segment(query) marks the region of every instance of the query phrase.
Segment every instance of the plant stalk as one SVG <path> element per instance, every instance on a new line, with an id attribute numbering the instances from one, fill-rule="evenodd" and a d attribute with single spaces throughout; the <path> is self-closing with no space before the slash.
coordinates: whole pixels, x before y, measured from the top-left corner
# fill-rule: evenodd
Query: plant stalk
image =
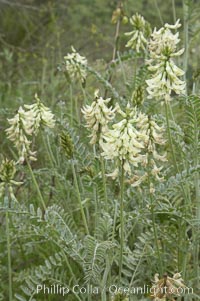
<path id="1" fill-rule="evenodd" d="M 105 206 L 107 213 L 108 211 L 108 202 L 107 191 L 106 182 L 105 169 L 104 160 L 103 162 L 103 158 L 100 154 L 101 166 L 102 175 L 103 185 L 104 194 Z"/>
<path id="2" fill-rule="evenodd" d="M 72 159 L 71 163 L 73 175 L 75 187 L 76 191 L 79 204 L 82 217 L 83 222 L 87 235 L 89 235 L 89 231 L 86 218 L 84 210 L 81 199 L 81 197 L 79 189 L 77 177 L 74 164 L 73 160 Z"/>
<path id="3" fill-rule="evenodd" d="M 122 270 L 123 262 L 123 257 L 124 239 L 124 218 L 123 214 L 124 206 L 124 161 L 123 159 L 121 166 L 121 170 L 120 187 L 120 250 L 119 267 L 119 285 L 121 281 Z"/>
<path id="4" fill-rule="evenodd" d="M 27 165 L 31 176 L 34 184 L 36 188 L 38 195 L 44 210 L 46 211 L 46 206 L 43 198 L 39 187 L 36 179 L 30 164 L 28 159 L 26 158 Z"/>
<path id="5" fill-rule="evenodd" d="M 11 261 L 11 257 L 10 240 L 9 223 L 9 214 L 7 209 L 6 214 L 6 229 L 7 245 L 7 251 L 8 255 L 7 253 L 8 263 L 8 269 L 9 285 L 9 301 L 12 301 L 12 274 Z"/>

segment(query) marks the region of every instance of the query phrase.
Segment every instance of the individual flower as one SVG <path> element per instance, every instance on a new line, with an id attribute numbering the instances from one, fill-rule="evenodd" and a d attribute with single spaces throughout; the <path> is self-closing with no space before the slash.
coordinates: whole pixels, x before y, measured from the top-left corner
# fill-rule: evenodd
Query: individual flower
<path id="1" fill-rule="evenodd" d="M 152 73 L 152 79 L 146 80 L 147 86 L 148 98 L 160 98 L 164 97 L 168 101 L 173 90 L 177 94 L 183 94 L 185 91 L 185 82 L 179 78 L 184 75 L 184 71 L 175 65 L 174 59 L 184 53 L 184 49 L 177 50 L 177 46 L 180 41 L 179 36 L 179 32 L 174 34 L 171 30 L 177 30 L 181 26 L 179 20 L 173 25 L 165 24 L 162 28 L 158 30 L 154 29 L 148 46 L 150 54 L 150 58 L 151 59 L 147 60 L 148 68 Z"/>
<path id="2" fill-rule="evenodd" d="M 26 137 L 28 136 L 32 136 L 33 132 L 34 115 L 32 111 L 27 112 L 20 106 L 17 113 L 13 118 L 9 119 L 8 120 L 10 126 L 6 131 L 8 138 L 9 139 L 13 142 L 18 151 L 19 155 L 19 163 L 23 163 L 26 157 L 30 159 L 31 160 L 36 160 L 35 156 L 37 152 L 33 152 L 30 147 L 31 145 L 31 141 Z"/>
<path id="3" fill-rule="evenodd" d="M 99 92 L 97 89 L 95 92 L 95 98 L 91 105 L 86 105 L 86 106 L 82 108 L 82 112 L 86 121 L 86 127 L 90 129 L 91 129 L 92 133 L 89 137 L 91 137 L 90 144 L 95 144 L 101 136 L 103 134 L 108 130 L 108 123 L 114 119 L 115 115 L 115 113 L 118 107 L 116 106 L 115 108 L 109 107 L 107 106 L 111 99 L 110 98 L 104 99 L 101 97 L 99 97 Z"/>
<path id="4" fill-rule="evenodd" d="M 74 48 L 72 45 L 72 52 L 67 54 L 64 58 L 65 62 L 65 68 L 70 79 L 79 79 L 83 82 L 85 81 L 87 74 L 86 68 L 85 68 L 87 65 L 87 59 L 79 54 Z"/>
<path id="5" fill-rule="evenodd" d="M 1 179 L 0 188 L 0 197 L 2 197 L 5 193 L 7 187 L 9 193 L 13 200 L 15 197 L 13 191 L 13 185 L 18 186 L 24 183 L 20 182 L 18 182 L 14 180 L 14 177 L 16 173 L 16 168 L 15 166 L 16 164 L 13 160 L 3 159 L 0 165 L 0 181 Z"/>
<path id="6" fill-rule="evenodd" d="M 36 93 L 35 95 L 36 103 L 35 103 L 31 105 L 24 105 L 24 107 L 30 111 L 33 116 L 33 131 L 35 135 L 37 134 L 40 127 L 41 125 L 46 126 L 50 128 L 53 128 L 55 125 L 55 121 L 54 116 L 49 108 L 45 106 L 44 105 L 38 97 Z"/>
<path id="7" fill-rule="evenodd" d="M 151 32 L 151 29 L 149 23 L 145 21 L 144 17 L 137 13 L 131 17 L 130 20 L 131 25 L 132 23 L 133 29 L 131 32 L 125 33 L 126 36 L 131 36 L 130 40 L 127 42 L 126 47 L 129 47 L 133 49 L 138 53 L 142 50 L 145 50 L 148 40 L 148 38 Z"/>
<path id="8" fill-rule="evenodd" d="M 142 162 L 143 158 L 141 154 L 141 150 L 145 147 L 145 141 L 147 138 L 145 135 L 136 129 L 137 116 L 137 112 L 135 108 L 131 109 L 129 104 L 128 104 L 125 112 L 118 110 L 123 119 L 116 124 L 112 125 L 112 129 L 110 129 L 103 135 L 103 139 L 100 141 L 100 145 L 103 151 L 102 154 L 107 160 L 111 160 L 116 159 L 122 163 L 125 174 L 131 175 L 132 171 L 131 170 L 131 166 L 138 166 L 138 164 Z M 113 177 L 117 175 L 117 169 L 109 175 Z"/>
<path id="9" fill-rule="evenodd" d="M 172 278 L 170 277 L 166 274 L 163 275 L 163 278 L 159 279 L 159 274 L 156 274 L 154 278 L 154 282 L 152 287 L 151 288 L 151 297 L 152 297 L 154 301 L 161 300 L 166 300 L 166 298 L 172 300 L 174 300 L 173 297 L 177 297 L 180 296 L 180 291 L 184 289 L 186 287 L 184 283 L 183 284 L 183 280 L 181 277 L 180 273 L 175 273 Z"/>

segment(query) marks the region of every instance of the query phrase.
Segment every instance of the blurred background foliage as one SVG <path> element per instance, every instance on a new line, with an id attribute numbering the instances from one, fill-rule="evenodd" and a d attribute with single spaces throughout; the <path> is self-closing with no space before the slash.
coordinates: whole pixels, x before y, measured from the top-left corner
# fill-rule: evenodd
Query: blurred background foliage
<path id="1" fill-rule="evenodd" d="M 44 103 L 64 122 L 58 125 L 65 127 L 69 116 L 70 92 L 69 85 L 59 68 L 65 55 L 70 52 L 72 44 L 80 54 L 87 57 L 90 66 L 94 67 L 103 77 L 108 79 L 108 65 L 111 61 L 115 40 L 116 24 L 111 23 L 113 14 L 119 4 L 119 0 L 57 0 L 53 1 L 43 0 L 0 0 L 0 130 L 0 152 L 9 157 L 16 157 L 10 147 L 4 131 L 8 126 L 7 118 L 13 117 L 15 111 L 20 105 L 33 102 L 34 95 L 36 91 Z M 200 23 L 200 0 L 123 0 L 123 7 L 124 15 L 130 17 L 137 12 L 143 15 L 150 24 L 158 28 L 167 22 L 172 24 L 180 17 L 182 25 L 180 32 L 182 45 L 188 48 L 189 60 L 187 68 L 187 77 L 190 88 L 189 92 L 192 92 L 192 81 L 198 82 L 200 73 L 199 63 L 200 59 L 200 45 L 199 41 Z M 58 189 L 58 193 L 55 197 L 57 204 L 63 204 L 63 208 L 70 209 L 65 200 L 67 195 L 73 194 L 72 175 L 64 171 L 62 177 L 63 161 L 58 154 L 58 173 L 51 169 L 43 168 L 49 165 L 47 153 L 41 138 L 37 148 L 40 155 L 34 167 L 43 167 L 36 172 L 44 194 L 51 201 L 51 189 L 54 185 L 56 174 L 56 184 L 67 188 L 62 191 Z M 125 89 L 129 92 L 133 90 L 133 84 L 125 88 L 121 75 L 121 69 L 113 67 L 112 83 L 122 97 Z M 126 44 L 127 38 L 123 33 L 131 31 L 130 23 L 121 23 L 119 35 L 118 49 L 122 55 L 127 51 Z M 26 203 L 36 202 L 35 195 L 31 193 L 31 180 L 28 178 L 26 189 L 17 193 Z M 87 81 L 86 97 L 90 100 L 95 89 L 101 87 L 99 82 L 95 80 L 95 76 L 88 76 Z M 134 67 L 134 60 L 124 63 L 125 72 L 129 81 L 135 76 Z M 83 96 L 80 85 L 73 83 L 73 96 L 75 101 L 81 105 Z M 172 237 L 168 242 L 165 236 L 170 226 L 174 236 L 173 224 L 170 219 L 163 234 L 166 243 L 175 241 L 177 237 Z M 25 268 L 20 256 L 16 256 L 16 271 Z M 48 248 L 41 249 L 40 243 L 31 254 L 48 253 Z M 5 261 L 5 242 L 3 241 L 0 260 Z M 58 143 L 58 137 L 51 137 L 53 151 Z M 181 121 L 184 117 L 177 101 L 179 114 L 175 114 Z M 79 157 L 81 162 L 88 159 L 85 154 Z M 39 256 L 35 255 L 31 262 L 37 262 Z M 144 277 L 151 279 L 146 274 L 152 272 L 144 270 Z M 79 133 L 86 133 L 82 125 Z M 75 210 L 76 202 L 69 204 Z M 6 291 L 7 280 L 2 282 Z M 170 252 L 167 257 L 170 262 L 172 256 Z M 6 274 L 7 267 L 5 263 L 3 273 Z M 28 261 L 24 264 L 28 267 L 31 263 Z M 67 178 L 68 186 L 64 185 Z M 182 60 L 178 63 L 181 67 Z M 152 239 L 152 233 L 148 238 Z M 172 8 L 175 3 L 175 10 Z M 151 106 L 153 102 L 148 102 Z M 118 190 L 116 185 L 116 195 Z M 176 206 L 172 205 L 176 211 Z M 49 248 L 51 253 L 51 244 Z"/>
<path id="2" fill-rule="evenodd" d="M 47 1 L 31 0 L 0 0 L 0 37 L 1 59 L 1 84 L 8 82 L 4 90 L 10 88 L 8 84 L 18 84 L 23 81 L 28 82 L 32 80 L 36 81 L 41 77 L 41 73 L 45 63 L 56 65 L 61 61 L 64 54 L 70 50 L 70 46 L 73 45 L 80 52 L 87 56 L 91 62 L 99 58 L 110 59 L 114 42 L 115 27 L 111 22 L 112 14 L 118 4 L 118 0 L 80 0 L 76 1 L 72 0 Z M 163 21 L 173 22 L 173 14 L 171 1 L 133 0 L 123 1 L 125 14 L 130 16 L 137 11 L 141 13 L 154 26 L 161 26 L 160 15 Z M 182 0 L 177 0 L 176 3 L 178 17 L 182 18 Z M 122 33 L 131 27 L 127 24 L 120 29 Z M 123 41 L 125 36 L 121 35 L 121 46 L 123 50 L 124 45 Z"/>
<path id="3" fill-rule="evenodd" d="M 64 55 L 69 51 L 72 45 L 89 59 L 90 63 L 98 59 L 104 59 L 108 62 L 112 56 L 112 50 L 114 43 L 115 25 L 111 23 L 112 14 L 119 2 L 118 0 L 77 0 L 79 1 L 69 0 L 50 1 L 42 0 L 0 0 L 0 83 L 0 98 L 2 103 L 9 98 L 23 97 L 25 92 L 26 97 L 32 95 L 32 88 L 36 90 L 40 87 L 42 77 L 47 70 L 56 70 L 56 66 L 61 62 Z M 124 14 L 129 17 L 133 14 L 138 11 L 154 26 L 160 27 L 163 22 L 173 23 L 175 18 L 184 19 L 183 12 L 183 0 L 175 0 L 176 12 L 173 11 L 173 0 L 161 1 L 163 0 L 124 0 L 123 3 Z M 198 20 L 199 14 L 198 1 L 193 1 L 185 1 L 191 8 L 190 14 Z M 131 25 L 127 24 L 120 27 L 120 50 L 124 50 L 126 39 L 122 32 L 129 31 Z M 191 28 L 194 37 L 199 31 L 199 20 Z"/>
<path id="4" fill-rule="evenodd" d="M 0 0 L 0 102 L 3 113 L 0 117 L 1 128 L 4 127 L 5 113 L 9 115 L 9 108 L 13 112 L 20 104 L 32 102 L 33 97 L 36 92 L 55 110 L 59 100 L 65 100 L 69 94 L 62 74 L 58 72 L 58 66 L 62 64 L 63 58 L 66 53 L 71 52 L 72 44 L 80 54 L 86 56 L 90 65 L 95 65 L 95 69 L 104 72 L 112 58 L 112 54 L 115 41 L 116 24 L 111 24 L 112 16 L 120 2 L 119 0 L 61 0 L 57 1 L 37 0 Z M 183 25 L 181 29 L 182 42 L 188 44 L 190 55 L 187 78 L 198 77 L 200 73 L 198 65 L 200 54 L 198 39 L 200 28 L 200 9 L 198 0 L 169 0 L 165 1 L 159 0 L 122 0 L 124 15 L 129 17 L 138 11 L 154 26 L 160 27 L 164 22 L 173 23 L 175 19 L 180 18 Z M 121 23 L 118 46 L 121 53 L 128 50 L 125 46 L 127 38 L 123 33 L 130 31 L 131 27 L 129 23 Z M 184 35 L 184 26 L 189 26 L 189 41 Z M 86 87 L 92 87 L 94 82 L 89 82 Z M 172 8 L 175 3 L 175 10 Z"/>

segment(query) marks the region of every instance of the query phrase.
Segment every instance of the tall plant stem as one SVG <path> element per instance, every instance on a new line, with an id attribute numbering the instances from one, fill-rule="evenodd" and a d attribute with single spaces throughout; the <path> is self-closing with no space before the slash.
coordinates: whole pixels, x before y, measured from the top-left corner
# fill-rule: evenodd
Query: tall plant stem
<path id="1" fill-rule="evenodd" d="M 123 262 L 123 257 L 124 239 L 124 218 L 123 214 L 124 206 L 124 160 L 122 160 L 121 169 L 120 187 L 120 250 L 119 267 L 119 285 L 121 281 L 122 268 Z"/>
<path id="2" fill-rule="evenodd" d="M 169 119 L 169 112 L 170 110 L 173 119 L 174 121 L 173 113 L 171 109 L 171 107 L 168 101 L 165 101 L 165 110 L 167 126 L 167 130 L 169 142 L 172 153 L 173 162 L 174 164 L 176 173 L 179 173 L 180 175 L 180 172 L 176 158 L 173 143 L 171 133 Z M 190 202 L 190 198 L 188 197 L 184 187 L 182 183 L 181 184 L 182 191 L 185 199 L 186 204 L 187 203 L 189 199 Z M 178 137 L 178 141 L 179 143 L 179 139 Z M 187 189 L 187 184 L 186 187 Z"/>
<path id="3" fill-rule="evenodd" d="M 200 287 L 200 268 L 198 263 L 199 263 L 200 245 L 199 241 L 198 240 L 198 236 L 200 232 L 200 226 L 198 223 L 198 228 L 196 232 L 197 233 L 192 235 L 194 235 L 194 241 L 196 240 L 197 241 L 196 247 L 195 250 L 195 254 L 194 259 L 195 257 L 195 261 L 194 263 L 196 267 L 196 271 L 197 287 Z M 200 220 L 200 185 L 199 174 L 197 171 L 195 174 L 195 182 L 196 198 L 196 202 L 197 210 L 196 215 L 197 221 L 199 224 Z M 195 236 L 196 238 L 195 240 Z"/>
<path id="4" fill-rule="evenodd" d="M 119 34 L 120 28 L 120 17 L 118 21 L 117 20 L 115 35 L 115 42 L 113 50 L 112 60 L 114 61 L 116 58 L 117 51 L 118 47 Z"/>
<path id="5" fill-rule="evenodd" d="M 175 0 L 172 0 L 172 4 L 173 14 L 174 23 L 176 23 L 176 11 Z"/>
<path id="6" fill-rule="evenodd" d="M 155 244 L 158 257 L 159 267 L 161 275 L 163 274 L 163 266 L 161 257 L 160 250 L 158 242 L 158 236 L 156 224 L 154 208 L 154 203 L 152 195 L 151 191 L 150 193 L 151 183 L 150 179 L 151 173 L 150 158 L 148 154 L 148 183 L 150 195 L 151 207 L 151 214 L 152 218 L 153 232 Z"/>
<path id="7" fill-rule="evenodd" d="M 168 101 L 165 101 L 165 112 L 166 116 L 167 128 L 168 137 L 170 146 L 172 153 L 173 163 L 175 167 L 176 172 L 180 173 L 179 172 L 179 170 L 175 155 L 172 139 L 170 128 L 169 117 L 169 105 Z"/>
<path id="8" fill-rule="evenodd" d="M 110 265 L 111 267 L 110 261 L 109 254 L 104 255 L 106 256 L 106 266 L 104 272 L 102 281 L 102 285 L 100 286 L 102 286 L 101 301 L 107 301 L 106 294 L 106 285 L 110 270 Z"/>
<path id="9" fill-rule="evenodd" d="M 89 235 L 89 231 L 86 218 L 84 210 L 81 199 L 81 197 L 79 189 L 77 177 L 75 168 L 73 160 L 72 159 L 71 163 L 73 175 L 75 187 L 76 191 L 79 204 L 82 217 L 83 222 L 87 235 Z"/>
<path id="10" fill-rule="evenodd" d="M 194 243 L 197 242 L 196 245 L 194 252 L 194 263 L 198 263 L 194 266 L 196 266 L 196 271 L 197 287 L 200 287 L 200 268 L 198 262 L 199 262 L 200 248 L 200 244 L 198 238 L 198 236 L 200 232 L 200 224 L 199 226 L 200 218 L 200 180 L 199 173 L 197 170 L 194 175 L 195 193 L 196 213 L 196 217 L 198 225 L 197 224 L 197 229 L 194 229 L 193 231 Z M 195 133 L 194 162 L 195 167 L 199 166 L 199 136 L 198 125 L 198 121 L 199 120 L 195 119 L 195 129 L 196 127 Z M 195 84 L 193 87 L 193 92 L 195 95 Z"/>
<path id="11" fill-rule="evenodd" d="M 93 188 L 93 193 L 94 197 L 93 197 L 95 201 L 95 233 L 96 235 L 96 230 L 98 226 L 99 220 L 99 211 L 100 205 L 99 207 L 98 191 L 98 184 L 96 183 L 94 183 Z M 94 158 L 96 158 L 97 154 L 96 150 L 96 146 L 94 143 L 93 148 Z"/>
<path id="12" fill-rule="evenodd" d="M 38 184 L 32 169 L 28 159 L 26 158 L 27 165 L 32 179 L 38 194 L 40 200 L 44 210 L 46 211 L 46 206 L 43 198 Z"/>
<path id="13" fill-rule="evenodd" d="M 7 252 L 8 264 L 8 268 L 9 284 L 9 301 L 12 301 L 12 276 L 11 261 L 11 257 L 10 240 L 9 223 L 9 215 L 8 210 L 7 208 L 6 215 L 6 229 L 7 245 Z"/>
<path id="14" fill-rule="evenodd" d="M 189 19 L 188 6 L 185 2 L 185 0 L 183 0 L 183 4 L 184 22 L 184 48 L 185 48 L 183 64 L 183 68 L 185 72 L 184 77 L 185 82 L 186 80 L 186 76 L 188 65 L 188 60 L 189 42 Z M 186 96 L 187 94 L 187 84 L 186 86 Z"/>
<path id="15" fill-rule="evenodd" d="M 170 127 L 169 118 L 169 109 L 170 105 L 168 101 L 165 101 L 165 109 L 167 126 L 167 130 L 170 147 L 172 154 L 173 162 L 175 169 L 176 173 L 180 174 L 180 172 L 178 164 L 176 158 L 173 144 Z M 181 258 L 182 266 L 182 268 L 179 265 L 179 269 L 182 269 L 183 276 L 184 277 L 185 277 L 186 269 L 186 259 L 185 254 L 187 246 L 187 241 L 185 236 L 186 230 L 186 225 L 185 223 L 180 227 L 183 237 L 183 245 L 179 246 L 179 251 L 178 257 Z M 189 198 L 186 193 L 184 185 L 181 182 L 180 186 L 182 190 L 183 195 L 185 202 L 185 211 L 184 213 L 186 216 L 187 212 L 187 208 L 189 200 Z"/>
<path id="16" fill-rule="evenodd" d="M 121 22 L 120 18 L 119 18 L 116 24 L 115 32 L 114 43 L 112 57 L 111 63 L 115 61 L 117 52 L 118 50 L 119 35 L 120 31 L 120 26 Z M 112 74 L 111 71 L 108 79 L 108 82 L 111 83 L 112 79 Z M 105 92 L 104 96 L 106 99 L 106 94 L 107 96 L 108 89 L 105 89 Z M 121 0 L 119 0 L 118 3 L 118 7 L 122 6 L 121 5 Z M 110 65 L 109 63 L 108 67 Z"/>
<path id="17" fill-rule="evenodd" d="M 101 167 L 102 175 L 103 186 L 104 194 L 105 206 L 107 213 L 108 211 L 108 203 L 107 190 L 106 183 L 105 168 L 104 161 L 102 156 L 100 154 Z"/>
<path id="18" fill-rule="evenodd" d="M 153 230 L 154 236 L 157 252 L 159 263 L 159 267 L 161 275 L 163 274 L 163 267 L 161 257 L 158 241 L 158 237 L 156 225 L 155 215 L 153 202 L 152 201 L 151 210 L 152 220 L 153 226 Z"/>
<path id="19" fill-rule="evenodd" d="M 71 126 L 73 126 L 73 118 L 74 110 L 72 109 L 74 109 L 73 94 L 72 84 L 70 82 L 70 116 Z"/>
<path id="20" fill-rule="evenodd" d="M 154 0 L 154 3 L 157 11 L 160 19 L 161 25 L 163 25 L 163 20 L 161 14 L 160 9 L 158 5 L 157 0 Z"/>

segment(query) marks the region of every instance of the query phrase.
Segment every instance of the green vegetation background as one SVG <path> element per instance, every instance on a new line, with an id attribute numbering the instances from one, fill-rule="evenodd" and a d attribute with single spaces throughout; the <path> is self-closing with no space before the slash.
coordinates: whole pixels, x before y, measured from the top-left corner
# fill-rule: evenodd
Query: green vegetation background
<path id="1" fill-rule="evenodd" d="M 20 105 L 33 102 L 34 94 L 37 92 L 43 102 L 51 108 L 52 112 L 59 114 L 61 110 L 59 104 L 63 101 L 69 103 L 70 93 L 64 77 L 58 68 L 61 64 L 66 53 L 70 52 L 72 44 L 80 54 L 86 56 L 90 64 L 103 73 L 112 58 L 112 53 L 115 41 L 115 26 L 111 21 L 113 12 L 118 5 L 118 1 L 100 0 L 65 0 L 51 1 L 29 0 L 0 0 L 0 130 L 0 153 L 12 158 L 13 154 L 4 131 L 8 127 L 7 118 L 13 116 L 15 111 Z M 151 25 L 159 27 L 165 22 L 174 24 L 174 14 L 172 6 L 173 0 L 123 0 L 125 14 L 129 17 L 139 11 Z M 188 86 L 190 86 L 195 73 L 199 75 L 198 63 L 200 59 L 199 33 L 200 29 L 200 15 L 199 0 L 184 0 L 188 2 L 190 22 L 189 27 L 190 41 L 188 70 L 187 72 Z M 42 190 L 47 197 L 53 177 L 47 168 L 48 160 L 42 144 L 36 147 L 39 155 L 38 161 L 34 165 L 38 179 L 42 184 Z M 49 244 L 46 249 L 38 243 L 34 257 L 24 261 L 13 254 L 15 272 L 22 270 L 33 263 L 42 263 L 43 252 L 48 256 L 53 245 Z M 66 177 L 68 182 L 67 189 L 62 192 L 58 189 L 57 200 L 62 200 L 65 212 L 76 207 L 75 203 L 70 204 L 70 209 L 60 196 L 73 194 L 72 177 L 69 171 L 65 178 L 57 178 L 65 188 Z M 23 192 L 18 193 L 26 205 L 32 202 L 36 194 L 30 194 L 31 188 L 31 181 L 29 177 Z M 130 31 L 130 24 L 122 24 L 120 29 L 119 48 L 122 52 L 126 51 L 126 38 L 122 33 Z M 175 0 L 176 8 L 176 17 L 181 19 L 183 25 L 183 0 Z M 6 268 L 6 254 L 5 241 L 2 242 L 0 252 L 0 259 Z M 96 86 L 92 83 L 94 79 L 89 78 L 87 85 L 88 94 L 92 95 Z M 150 281 L 151 271 L 146 271 L 146 265 L 142 273 L 146 281 Z M 118 91 L 123 95 L 123 83 L 115 82 Z M 82 95 L 79 91 L 81 87 L 77 87 L 77 91 L 73 91 L 77 98 L 81 100 Z M 172 239 L 176 240 L 174 228 L 171 226 Z M 63 162 L 58 160 L 60 163 L 57 174 L 62 170 Z M 3 279 L 3 285 L 5 292 L 7 279 Z M 184 42 L 184 35 L 183 28 L 181 28 L 181 37 Z M 181 105 L 177 116 L 181 119 Z M 19 246 L 19 254 L 25 250 Z M 21 227 L 21 232 L 30 231 Z M 38 251 L 42 254 L 38 261 Z M 169 218 L 164 216 L 162 220 L 166 221 Z M 3 232 L 4 223 L 0 220 Z M 169 252 L 167 259 L 172 260 Z M 171 251 L 171 241 L 166 241 L 170 245 Z M 180 249 L 182 253 L 184 258 L 184 250 Z M 160 219 L 159 224 L 165 223 Z M 55 143 L 59 141 L 54 138 Z M 15 237 L 15 230 L 12 235 Z M 66 191 L 70 187 L 71 191 Z M 78 267 L 74 264 L 77 271 Z M 86 137 L 86 131 L 83 129 Z M 192 278 L 190 273 L 188 277 Z"/>

